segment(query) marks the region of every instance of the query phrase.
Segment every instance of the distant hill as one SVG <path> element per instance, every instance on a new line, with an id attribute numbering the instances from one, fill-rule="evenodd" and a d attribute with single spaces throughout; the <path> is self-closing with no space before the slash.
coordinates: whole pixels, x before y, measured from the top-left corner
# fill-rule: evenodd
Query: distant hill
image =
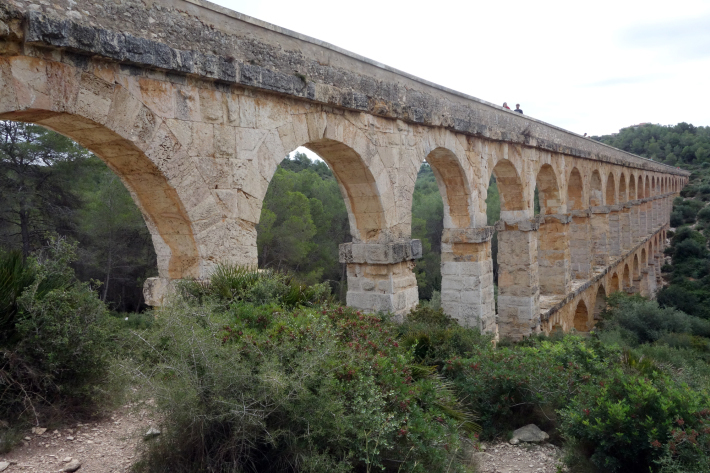
<path id="1" fill-rule="evenodd" d="M 621 129 L 618 133 L 600 136 L 592 136 L 593 139 L 626 151 L 668 164 L 677 166 L 702 164 L 706 162 L 710 163 L 710 126 L 697 126 L 683 122 L 673 126 L 669 125 L 640 124 Z"/>

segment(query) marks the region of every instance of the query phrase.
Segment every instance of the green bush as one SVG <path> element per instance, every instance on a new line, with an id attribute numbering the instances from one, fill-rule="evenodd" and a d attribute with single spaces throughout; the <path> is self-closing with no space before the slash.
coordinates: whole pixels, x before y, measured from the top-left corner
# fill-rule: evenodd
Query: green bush
<path id="1" fill-rule="evenodd" d="M 665 375 L 659 375 L 652 379 L 616 368 L 603 380 L 583 386 L 578 394 L 571 398 L 567 406 L 560 411 L 562 433 L 565 438 L 573 441 L 589 454 L 592 462 L 603 472 L 647 472 L 653 463 L 662 459 L 661 445 L 673 440 L 673 432 L 678 426 L 685 425 L 690 428 L 703 428 L 698 416 L 710 401 L 707 396 L 699 393 Z M 699 468 L 687 471 L 707 471 Z"/>
<path id="2" fill-rule="evenodd" d="M 258 273 L 261 283 L 229 284 L 226 298 L 206 298 L 200 303 L 191 295 L 177 297 L 161 310 L 151 331 L 144 335 L 149 343 L 144 359 L 153 384 L 163 434 L 149 443 L 136 470 L 144 472 L 176 472 L 219 471 L 229 472 L 272 471 L 348 472 L 353 471 L 465 471 L 464 453 L 474 444 L 458 433 L 476 429 L 450 387 L 432 369 L 417 363 L 411 351 L 401 346 L 396 338 L 397 328 L 382 317 L 362 314 L 352 309 L 328 305 L 284 305 L 282 276 L 275 273 Z M 248 301 L 258 285 L 273 288 L 273 294 Z"/>
<path id="3" fill-rule="evenodd" d="M 89 412 L 98 396 L 98 387 L 106 378 L 110 348 L 106 309 L 90 285 L 75 280 L 70 264 L 74 260 L 76 247 L 61 239 L 53 240 L 46 252 L 33 259 L 29 259 L 25 268 L 13 274 L 25 274 L 23 282 L 32 281 L 16 299 L 14 316 L 11 320 L 13 337 L 0 344 L 0 417 L 14 423 L 29 415 L 36 424 L 57 409 L 69 408 L 74 412 Z"/>
<path id="4" fill-rule="evenodd" d="M 654 342 L 658 340 L 668 333 L 682 333 L 707 337 L 710 336 L 710 321 L 691 316 L 685 313 L 670 307 L 660 307 L 657 302 L 643 299 L 639 297 L 628 297 L 620 293 L 609 297 L 607 303 L 608 309 L 603 315 L 604 319 L 603 326 L 606 330 L 620 329 L 633 345 Z"/>

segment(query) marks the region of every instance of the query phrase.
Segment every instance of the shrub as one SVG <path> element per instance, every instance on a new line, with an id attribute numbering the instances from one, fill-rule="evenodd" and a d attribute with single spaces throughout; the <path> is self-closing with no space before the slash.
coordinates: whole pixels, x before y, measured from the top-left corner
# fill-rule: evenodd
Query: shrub
<path id="1" fill-rule="evenodd" d="M 192 296 L 174 298 L 161 312 L 147 338 L 146 369 L 151 371 L 158 409 L 163 420 L 162 435 L 149 443 L 136 469 L 143 472 L 248 471 L 310 471 L 314 472 L 379 471 L 463 471 L 462 452 L 473 444 L 459 435 L 459 429 L 471 431 L 475 428 L 451 389 L 432 369 L 416 363 L 413 355 L 396 341 L 396 328 L 384 318 L 330 305 L 290 308 L 273 301 L 283 302 L 281 276 L 275 273 L 260 273 L 261 285 L 276 291 L 264 299 L 270 304 L 248 302 L 252 289 L 231 292 L 234 287 L 255 288 L 257 283 L 230 285 L 229 305 L 221 296 L 198 303 Z"/>
<path id="2" fill-rule="evenodd" d="M 15 422 L 28 414 L 37 423 L 52 410 L 67 408 L 88 412 L 97 398 L 97 386 L 104 380 L 107 373 L 109 350 L 109 338 L 105 325 L 107 313 L 104 305 L 89 285 L 76 281 L 70 265 L 74 258 L 76 246 L 60 239 L 53 240 L 50 247 L 36 258 L 28 260 L 28 266 L 12 274 L 25 273 L 24 282 L 33 280 L 16 300 L 12 330 L 15 336 L 0 345 L 0 418 Z"/>
<path id="3" fill-rule="evenodd" d="M 562 432 L 564 437 L 575 442 L 584 450 L 590 453 L 592 463 L 605 472 L 647 472 L 652 464 L 661 459 L 660 446 L 673 440 L 673 432 L 677 427 L 685 425 L 691 428 L 701 428 L 697 415 L 710 401 L 706 396 L 693 391 L 686 385 L 680 385 L 668 376 L 657 376 L 654 380 L 617 368 L 609 376 L 597 383 L 585 385 L 566 407 L 560 411 Z"/>

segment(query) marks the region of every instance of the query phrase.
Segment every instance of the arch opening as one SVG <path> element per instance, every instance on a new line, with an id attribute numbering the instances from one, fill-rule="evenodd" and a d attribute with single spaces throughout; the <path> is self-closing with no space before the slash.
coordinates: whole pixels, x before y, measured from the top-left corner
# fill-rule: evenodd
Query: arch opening
<path id="1" fill-rule="evenodd" d="M 589 332 L 589 316 L 588 311 L 586 305 L 582 299 L 578 303 L 574 314 L 573 325 L 576 331 L 581 332 Z"/>
<path id="2" fill-rule="evenodd" d="M 624 203 L 628 201 L 626 185 L 626 179 L 624 174 L 623 173 L 620 175 L 619 186 L 619 203 Z"/>
<path id="3" fill-rule="evenodd" d="M 609 173 L 607 180 L 606 193 L 606 200 L 605 205 L 615 205 L 617 201 L 616 196 L 614 176 L 613 173 Z"/>
<path id="4" fill-rule="evenodd" d="M 597 291 L 595 299 L 593 314 L 594 320 L 600 319 L 602 313 L 606 308 L 606 296 L 607 298 L 605 287 L 601 284 L 600 284 Z"/>
<path id="5" fill-rule="evenodd" d="M 615 272 L 612 276 L 610 286 L 610 290 L 612 293 L 617 292 L 621 290 L 619 283 L 620 283 L 618 274 Z"/>
<path id="6" fill-rule="evenodd" d="M 631 281 L 631 276 L 629 266 L 628 264 L 625 264 L 622 279 L 623 286 L 623 290 L 627 292 L 631 292 L 632 288 Z"/>
<path id="7" fill-rule="evenodd" d="M 590 181 L 590 189 L 589 206 L 592 207 L 599 206 L 603 205 L 602 195 L 602 183 L 601 176 L 598 170 L 593 170 Z"/>
<path id="8" fill-rule="evenodd" d="M 583 200 L 583 183 L 581 175 L 578 169 L 576 167 L 571 170 L 568 186 L 568 210 L 581 210 L 585 208 Z"/>
<path id="9" fill-rule="evenodd" d="M 633 172 L 630 176 L 629 181 L 629 195 L 628 200 L 635 200 L 637 199 L 636 186 L 636 180 L 633 174 Z"/>

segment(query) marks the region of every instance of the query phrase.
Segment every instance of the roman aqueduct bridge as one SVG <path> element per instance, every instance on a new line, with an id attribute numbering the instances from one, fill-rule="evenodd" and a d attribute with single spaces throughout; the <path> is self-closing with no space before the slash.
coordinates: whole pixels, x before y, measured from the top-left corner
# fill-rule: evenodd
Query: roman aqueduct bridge
<path id="1" fill-rule="evenodd" d="M 125 183 L 144 215 L 157 251 L 160 277 L 146 283 L 146 296 L 156 305 L 170 281 L 187 277 L 207 278 L 218 262 L 257 264 L 256 229 L 267 188 L 279 162 L 300 145 L 313 150 L 327 162 L 337 178 L 348 210 L 352 242 L 341 245 L 339 258 L 347 264 L 348 304 L 366 310 L 387 310 L 403 315 L 419 301 L 413 263 L 421 254 L 421 245 L 410 237 L 412 197 L 418 171 L 424 159 L 432 166 L 444 201 L 444 229 L 442 237 L 442 305 L 463 324 L 517 338 L 541 330 L 590 330 L 605 295 L 621 289 L 652 295 L 657 287 L 672 200 L 688 180 L 688 173 L 625 152 L 398 71 L 333 46 L 198 0 L 2 0 L 0 7 L 0 118 L 36 123 L 69 136 L 102 158 Z M 495 228 L 486 226 L 486 197 L 490 176 L 495 175 L 501 196 L 501 219 L 496 225 L 499 237 L 499 296 L 495 309 L 491 240 Z M 534 215 L 534 187 L 539 190 L 540 214 Z"/>

